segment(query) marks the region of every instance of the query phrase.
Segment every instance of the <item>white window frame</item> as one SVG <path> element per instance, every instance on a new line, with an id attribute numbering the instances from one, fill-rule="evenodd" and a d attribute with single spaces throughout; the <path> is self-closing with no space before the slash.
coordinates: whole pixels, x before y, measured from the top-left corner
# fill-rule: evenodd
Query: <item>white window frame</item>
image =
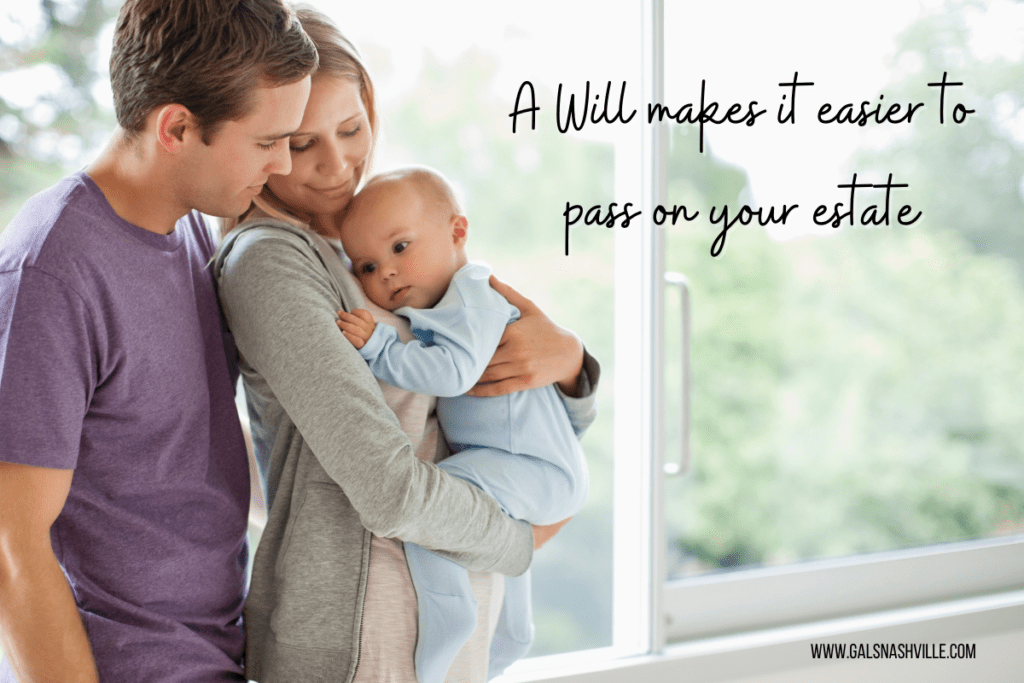
<path id="1" fill-rule="evenodd" d="M 616 194 L 624 198 L 642 196 L 644 221 L 640 230 L 616 230 L 616 348 L 636 351 L 616 355 L 614 579 L 613 647 L 526 660 L 505 676 L 508 681 L 554 680 L 593 683 L 643 675 L 645 682 L 715 680 L 808 666 L 807 643 L 855 635 L 862 641 L 936 642 L 951 633 L 963 636 L 1024 631 L 1024 536 L 946 544 L 772 568 L 737 571 L 667 582 L 664 501 L 665 454 L 664 347 L 664 303 L 665 275 L 663 231 L 649 221 L 654 205 L 665 203 L 668 138 L 664 126 L 643 125 L 643 144 L 634 158 L 629 150 L 616 152 Z M 662 101 L 664 90 L 664 0 L 642 0 L 643 101 Z"/>

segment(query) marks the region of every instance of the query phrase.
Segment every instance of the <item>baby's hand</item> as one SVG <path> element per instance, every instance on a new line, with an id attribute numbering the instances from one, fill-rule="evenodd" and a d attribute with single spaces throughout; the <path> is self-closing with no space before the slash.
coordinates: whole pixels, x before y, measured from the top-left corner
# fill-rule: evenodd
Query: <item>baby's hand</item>
<path id="1" fill-rule="evenodd" d="M 370 338 L 376 325 L 369 311 L 362 309 L 353 309 L 353 312 L 338 311 L 339 320 L 335 322 L 343 334 L 357 349 L 361 349 Z"/>

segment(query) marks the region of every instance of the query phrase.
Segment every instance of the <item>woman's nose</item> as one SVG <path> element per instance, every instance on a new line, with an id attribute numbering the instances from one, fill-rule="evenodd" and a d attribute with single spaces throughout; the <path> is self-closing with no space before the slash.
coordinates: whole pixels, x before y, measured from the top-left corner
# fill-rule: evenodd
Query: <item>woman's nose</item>
<path id="1" fill-rule="evenodd" d="M 342 150 L 336 146 L 332 146 L 325 157 L 322 161 L 320 167 L 320 172 L 325 175 L 335 175 L 344 171 L 349 164 L 347 159 Z"/>

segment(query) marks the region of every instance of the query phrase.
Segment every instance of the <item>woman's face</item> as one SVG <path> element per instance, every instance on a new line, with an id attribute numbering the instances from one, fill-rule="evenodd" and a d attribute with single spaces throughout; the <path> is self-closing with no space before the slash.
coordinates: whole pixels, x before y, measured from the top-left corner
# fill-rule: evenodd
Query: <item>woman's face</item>
<path id="1" fill-rule="evenodd" d="M 289 175 L 271 175 L 266 183 L 269 189 L 291 209 L 298 213 L 312 216 L 319 227 L 333 224 L 328 219 L 341 211 L 348 205 L 363 174 L 372 143 L 372 134 L 358 83 L 347 79 L 324 75 L 314 77 L 309 98 L 299 130 L 290 137 L 292 169 Z"/>

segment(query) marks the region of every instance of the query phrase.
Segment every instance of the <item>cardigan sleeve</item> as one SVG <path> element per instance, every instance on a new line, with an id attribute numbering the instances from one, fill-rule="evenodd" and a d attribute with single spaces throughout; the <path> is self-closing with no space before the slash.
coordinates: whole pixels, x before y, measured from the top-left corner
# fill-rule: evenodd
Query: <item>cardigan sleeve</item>
<path id="1" fill-rule="evenodd" d="M 446 551 L 466 568 L 517 575 L 526 570 L 532 558 L 532 530 L 529 525 L 507 517 L 492 498 L 477 488 L 417 458 L 364 361 L 335 326 L 335 310 L 351 306 L 316 253 L 303 239 L 283 231 L 253 231 L 236 239 L 216 265 L 222 307 L 242 358 L 266 380 L 278 401 L 328 475 L 343 490 L 367 529 L 380 536 L 400 538 L 433 550 Z"/>

